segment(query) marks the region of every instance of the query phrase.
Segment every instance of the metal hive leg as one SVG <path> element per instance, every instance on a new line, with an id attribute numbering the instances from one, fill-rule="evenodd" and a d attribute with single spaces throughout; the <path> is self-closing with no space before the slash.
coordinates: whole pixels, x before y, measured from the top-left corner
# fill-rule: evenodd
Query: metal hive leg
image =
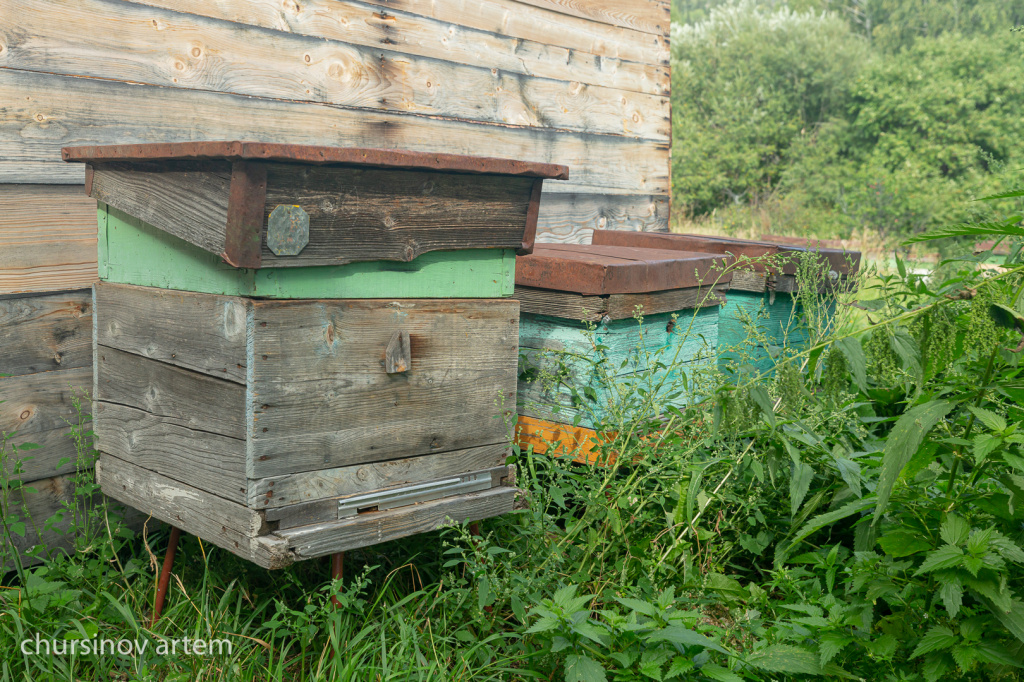
<path id="1" fill-rule="evenodd" d="M 165 599 L 169 584 L 170 575 L 176 553 L 177 546 L 181 535 L 181 530 L 176 527 L 172 527 L 170 537 L 156 591 L 154 602 L 154 606 L 151 627 L 158 621 L 161 615 Z"/>

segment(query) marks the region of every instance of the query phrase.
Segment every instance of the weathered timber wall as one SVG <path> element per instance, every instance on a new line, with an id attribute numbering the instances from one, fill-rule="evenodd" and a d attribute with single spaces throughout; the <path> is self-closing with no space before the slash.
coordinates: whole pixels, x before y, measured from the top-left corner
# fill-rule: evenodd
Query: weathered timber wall
<path id="1" fill-rule="evenodd" d="M 61 163 L 58 149 L 65 145 L 229 139 L 393 148 L 515 158 L 568 164 L 571 181 L 546 183 L 539 224 L 542 241 L 585 242 L 594 228 L 663 229 L 667 226 L 669 131 L 668 0 L 173 0 L 0 0 L 0 96 L 6 107 L 0 126 L 0 183 L 71 185 L 83 182 L 83 166 Z M 15 199 L 4 195 L 0 209 Z"/>

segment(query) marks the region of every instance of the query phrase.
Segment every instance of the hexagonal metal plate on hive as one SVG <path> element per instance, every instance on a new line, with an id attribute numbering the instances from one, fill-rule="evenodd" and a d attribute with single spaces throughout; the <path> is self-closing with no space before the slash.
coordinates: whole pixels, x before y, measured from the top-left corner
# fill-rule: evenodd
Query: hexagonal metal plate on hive
<path id="1" fill-rule="evenodd" d="M 309 215 L 298 205 L 282 205 L 275 206 L 268 219 L 267 240 L 267 246 L 276 256 L 294 256 L 299 254 L 308 243 L 309 239 Z"/>

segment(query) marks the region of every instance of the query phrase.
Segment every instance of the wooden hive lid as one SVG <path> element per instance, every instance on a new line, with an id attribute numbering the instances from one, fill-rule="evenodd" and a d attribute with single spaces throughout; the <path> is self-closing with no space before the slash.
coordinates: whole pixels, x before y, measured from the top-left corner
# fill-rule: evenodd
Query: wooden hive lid
<path id="1" fill-rule="evenodd" d="M 190 142 L 76 146 L 62 148 L 63 161 L 93 163 L 134 161 L 147 162 L 195 160 L 262 161 L 316 165 L 336 165 L 413 170 L 429 170 L 458 173 L 516 176 L 568 180 L 568 167 L 563 165 L 498 158 L 385 149 L 340 147 L 288 144 L 246 141 L 200 141 Z"/>
<path id="2" fill-rule="evenodd" d="M 752 259 L 779 254 L 804 252 L 809 249 L 820 252 L 820 257 L 829 263 L 830 268 L 840 274 L 848 275 L 856 272 L 859 268 L 861 253 L 832 248 L 821 248 L 809 244 L 805 247 L 764 240 L 760 241 L 739 239 L 714 235 L 704 235 L 688 233 L 664 233 L 606 230 L 594 230 L 593 244 L 665 249 L 692 252 L 727 253 L 737 257 L 745 256 Z M 796 262 L 787 262 L 783 267 L 783 274 L 796 274 Z M 753 269 L 761 273 L 765 270 L 765 263 L 753 263 Z"/>
<path id="3" fill-rule="evenodd" d="M 86 163 L 85 192 L 102 203 L 217 256 L 235 268 L 327 266 L 374 260 L 411 261 L 425 252 L 476 249 L 511 249 L 528 254 L 534 245 L 543 180 L 568 178 L 567 166 L 528 161 L 384 149 L 315 146 L 239 141 L 212 141 L 68 147 L 61 150 L 65 161 Z"/>
<path id="4" fill-rule="evenodd" d="M 621 246 L 560 244 L 538 244 L 531 255 L 517 258 L 515 285 L 591 295 L 632 294 L 688 288 L 717 283 L 728 279 L 728 274 L 721 278 L 711 270 L 717 263 L 720 267 L 727 264 L 729 257 L 723 254 L 716 254 Z"/>

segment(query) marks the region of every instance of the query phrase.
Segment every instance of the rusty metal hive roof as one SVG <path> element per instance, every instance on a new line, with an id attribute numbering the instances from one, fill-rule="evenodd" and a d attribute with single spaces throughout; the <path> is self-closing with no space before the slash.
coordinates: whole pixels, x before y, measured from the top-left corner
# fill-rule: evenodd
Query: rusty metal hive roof
<path id="1" fill-rule="evenodd" d="M 458 173 L 506 175 L 564 180 L 568 178 L 568 167 L 563 165 L 506 159 L 437 153 L 418 152 L 386 149 L 319 146 L 240 141 L 204 141 L 196 142 L 155 143 L 66 147 L 61 150 L 64 161 L 97 163 L 121 161 L 200 160 L 258 160 L 287 163 L 358 166 L 412 170 L 444 171 Z"/>

